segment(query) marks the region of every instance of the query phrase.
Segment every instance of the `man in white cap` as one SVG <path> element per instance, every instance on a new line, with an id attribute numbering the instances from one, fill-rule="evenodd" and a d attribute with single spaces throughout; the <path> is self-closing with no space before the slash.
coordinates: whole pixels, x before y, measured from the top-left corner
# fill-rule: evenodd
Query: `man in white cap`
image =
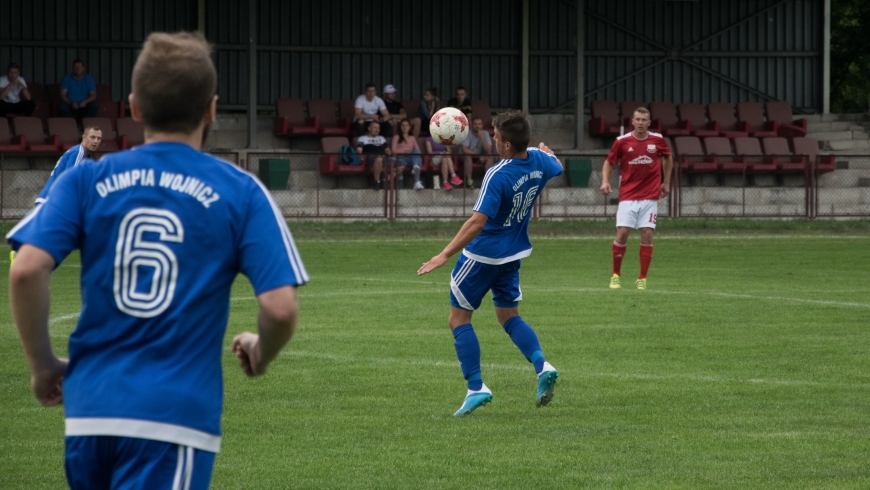
<path id="1" fill-rule="evenodd" d="M 395 99 L 397 90 L 393 84 L 386 84 L 383 90 L 383 98 L 386 108 L 390 115 L 388 120 L 394 128 L 398 128 L 400 123 L 404 119 L 408 119 L 411 125 L 411 134 L 415 137 L 419 136 L 421 121 L 419 117 L 410 117 L 403 108 L 403 104 Z"/>

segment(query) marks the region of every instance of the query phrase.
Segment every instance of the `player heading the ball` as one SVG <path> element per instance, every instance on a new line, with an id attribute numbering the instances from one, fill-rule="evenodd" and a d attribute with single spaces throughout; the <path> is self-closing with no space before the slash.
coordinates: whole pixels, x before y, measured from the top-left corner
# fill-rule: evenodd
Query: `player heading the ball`
<path id="1" fill-rule="evenodd" d="M 217 77 L 207 42 L 198 34 L 151 33 L 145 41 L 133 71 L 129 100 L 133 118 L 144 124 L 145 144 L 135 149 L 106 155 L 100 162 L 86 160 L 62 174 L 41 203 L 6 236 L 19 253 L 10 272 L 10 294 L 14 318 L 32 374 L 33 393 L 44 406 L 65 404 L 66 479 L 73 490 L 103 488 L 209 488 L 215 456 L 221 445 L 222 380 L 221 361 L 232 285 L 239 272 L 249 277 L 259 303 L 258 334 L 244 332 L 233 339 L 232 348 L 247 376 L 260 376 L 294 334 L 297 315 L 296 288 L 309 280 L 283 217 L 266 189 L 249 173 L 199 151 L 216 113 Z M 69 343 L 69 360 L 57 358 L 52 350 L 48 330 L 50 273 L 75 248 L 81 249 L 83 309 Z"/>
<path id="2" fill-rule="evenodd" d="M 550 179 L 562 173 L 562 166 L 547 146 L 541 143 L 538 148 L 528 148 L 532 132 L 526 115 L 520 111 L 508 111 L 497 115 L 493 121 L 496 151 L 502 159 L 486 172 L 472 215 L 446 247 L 417 270 L 419 276 L 444 265 L 455 253 L 462 251 L 451 275 L 449 324 L 455 339 L 455 348 L 468 389 L 464 402 L 454 415 L 466 415 L 492 401 L 492 392 L 483 382 L 480 363 L 480 347 L 471 323 L 473 312 L 478 309 L 485 294 L 491 290 L 497 319 L 511 339 L 537 372 L 536 405 L 540 407 L 551 403 L 558 372 L 546 361 L 536 333 L 519 315 L 518 306 L 522 298 L 519 282 L 520 261 L 533 252 L 527 229 L 534 203 Z"/>

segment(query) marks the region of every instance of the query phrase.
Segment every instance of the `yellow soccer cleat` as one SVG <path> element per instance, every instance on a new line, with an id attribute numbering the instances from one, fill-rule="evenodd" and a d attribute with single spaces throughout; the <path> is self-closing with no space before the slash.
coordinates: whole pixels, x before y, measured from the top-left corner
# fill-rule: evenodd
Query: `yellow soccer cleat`
<path id="1" fill-rule="evenodd" d="M 16 256 L 16 252 L 14 251 L 10 251 L 9 257 L 10 261 L 10 267 L 12 266 L 12 262 L 13 263 Z"/>
<path id="2" fill-rule="evenodd" d="M 647 279 L 645 278 L 643 279 L 638 279 L 635 284 L 637 289 L 640 290 L 646 290 L 647 288 Z"/>
<path id="3" fill-rule="evenodd" d="M 609 287 L 612 289 L 616 289 L 621 288 L 620 276 L 617 274 L 613 274 L 611 278 Z"/>

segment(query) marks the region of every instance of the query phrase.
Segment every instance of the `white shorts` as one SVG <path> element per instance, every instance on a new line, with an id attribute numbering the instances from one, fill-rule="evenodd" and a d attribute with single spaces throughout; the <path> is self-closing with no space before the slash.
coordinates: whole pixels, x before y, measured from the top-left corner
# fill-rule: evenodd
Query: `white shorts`
<path id="1" fill-rule="evenodd" d="M 642 228 L 651 228 L 655 229 L 656 225 L 658 201 L 654 200 L 641 200 L 639 201 L 623 201 L 619 203 L 616 218 L 616 226 L 633 228 L 637 229 Z"/>

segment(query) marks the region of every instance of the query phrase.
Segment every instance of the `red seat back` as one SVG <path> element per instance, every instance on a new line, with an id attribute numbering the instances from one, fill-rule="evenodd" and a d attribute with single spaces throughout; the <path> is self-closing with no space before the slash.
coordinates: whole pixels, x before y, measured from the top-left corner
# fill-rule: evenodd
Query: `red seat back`
<path id="1" fill-rule="evenodd" d="M 491 108 L 488 100 L 471 100 L 472 110 L 472 117 L 480 117 L 482 120 L 484 128 L 492 127 L 492 121 Z"/>
<path id="2" fill-rule="evenodd" d="M 45 87 L 45 92 L 49 102 L 61 101 L 60 92 L 61 89 L 60 84 L 54 83 L 52 84 L 47 84 Z"/>
<path id="3" fill-rule="evenodd" d="M 636 101 L 624 101 L 619 104 L 621 117 L 624 118 L 632 119 L 634 111 L 638 108 L 643 106 L 644 103 Z"/>
<path id="4" fill-rule="evenodd" d="M 116 102 L 110 100 L 108 101 L 103 100 L 98 102 L 99 104 L 99 108 L 97 117 L 103 118 L 107 118 L 115 122 L 118 118 L 119 112 L 119 104 Z"/>
<path id="5" fill-rule="evenodd" d="M 0 145 L 10 144 L 12 141 L 12 135 L 8 123 L 8 119 L 4 118 L 0 118 Z"/>
<path id="6" fill-rule="evenodd" d="M 663 130 L 676 126 L 678 122 L 677 114 L 675 105 L 671 102 L 651 102 L 649 105 L 650 115 L 651 119 L 661 121 Z"/>
<path id="7" fill-rule="evenodd" d="M 704 155 L 699 138 L 692 136 L 682 136 L 674 138 L 674 142 L 677 155 L 682 156 L 684 155 L 689 156 L 695 156 Z"/>
<path id="8" fill-rule="evenodd" d="M 702 104 L 686 103 L 678 104 L 679 119 L 683 121 L 689 121 L 693 129 L 704 128 L 707 123 L 704 106 Z"/>
<path id="9" fill-rule="evenodd" d="M 74 119 L 70 118 L 50 118 L 47 120 L 48 126 L 48 134 L 58 136 L 61 144 L 64 145 L 73 145 L 78 144 L 81 140 L 81 135 L 80 135 Z"/>
<path id="10" fill-rule="evenodd" d="M 403 100 L 402 103 L 403 108 L 405 111 L 406 117 L 410 119 L 416 117 L 419 105 L 419 101 L 411 100 Z"/>
<path id="11" fill-rule="evenodd" d="M 130 147 L 137 146 L 144 144 L 144 127 L 142 123 L 136 121 L 131 118 L 121 118 L 116 121 L 117 127 L 117 132 L 119 137 L 123 136 L 127 136 L 127 142 Z"/>
<path id="12" fill-rule="evenodd" d="M 734 139 L 735 150 L 737 155 L 754 156 L 762 156 L 763 154 L 761 146 L 758 138 L 744 137 Z"/>
<path id="13" fill-rule="evenodd" d="M 38 102 L 47 102 L 45 87 L 41 84 L 34 82 L 27 82 L 27 88 L 31 95 L 31 100 Z"/>
<path id="14" fill-rule="evenodd" d="M 761 131 L 765 130 L 765 122 L 763 112 L 763 107 L 761 103 L 753 102 L 741 102 L 737 104 L 738 121 L 747 122 L 750 132 Z"/>
<path id="15" fill-rule="evenodd" d="M 794 120 L 790 102 L 786 101 L 775 101 L 765 103 L 765 109 L 768 121 L 775 121 L 781 124 L 792 124 Z"/>
<path id="16" fill-rule="evenodd" d="M 730 140 L 728 138 L 720 137 L 708 137 L 703 139 L 707 155 L 728 156 L 734 155 L 732 149 Z"/>
<path id="17" fill-rule="evenodd" d="M 102 140 L 114 140 L 116 137 L 114 126 L 111 119 L 102 117 L 97 117 L 93 118 L 82 118 L 82 128 L 91 126 L 99 128 L 102 131 Z"/>
<path id="18" fill-rule="evenodd" d="M 13 121 L 13 129 L 16 136 L 24 136 L 29 144 L 42 144 L 45 140 L 45 135 L 42 120 L 34 117 L 16 117 Z"/>
<path id="19" fill-rule="evenodd" d="M 766 155 L 779 156 L 783 156 L 792 155 L 792 152 L 789 147 L 788 142 L 785 138 L 775 137 L 777 138 L 764 138 L 762 141 L 763 150 Z"/>
<path id="20" fill-rule="evenodd" d="M 96 84 L 96 91 L 97 101 L 102 105 L 103 102 L 109 102 L 113 101 L 111 86 L 104 84 Z"/>
<path id="21" fill-rule="evenodd" d="M 591 102 L 591 116 L 593 119 L 598 118 L 602 118 L 606 126 L 620 126 L 620 120 L 617 106 L 615 102 L 607 100 L 597 100 Z"/>
<path id="22" fill-rule="evenodd" d="M 321 148 L 321 152 L 325 154 L 335 154 L 340 153 L 342 147 L 350 145 L 348 138 L 344 137 L 325 137 L 320 139 Z"/>
<path id="23" fill-rule="evenodd" d="M 819 147 L 818 142 L 816 139 L 808 137 L 798 137 L 792 139 L 793 154 L 798 155 L 807 155 L 811 161 L 814 161 L 819 152 Z"/>
<path id="24" fill-rule="evenodd" d="M 334 101 L 327 99 L 312 99 L 307 102 L 309 117 L 314 118 L 318 118 L 321 127 L 335 127 L 337 123 L 336 109 Z"/>
<path id="25" fill-rule="evenodd" d="M 354 116 L 354 105 L 355 101 L 352 99 L 341 99 L 339 102 L 339 114 L 341 119 L 348 120 L 353 120 Z"/>
<path id="26" fill-rule="evenodd" d="M 280 98 L 276 100 L 276 116 L 287 118 L 291 126 L 300 126 L 305 124 L 305 118 L 303 105 L 301 100 L 297 98 Z"/>
<path id="27" fill-rule="evenodd" d="M 737 122 L 734 112 L 734 106 L 730 103 L 710 103 L 707 107 L 710 121 L 715 121 L 719 122 L 721 131 L 734 130 Z"/>

